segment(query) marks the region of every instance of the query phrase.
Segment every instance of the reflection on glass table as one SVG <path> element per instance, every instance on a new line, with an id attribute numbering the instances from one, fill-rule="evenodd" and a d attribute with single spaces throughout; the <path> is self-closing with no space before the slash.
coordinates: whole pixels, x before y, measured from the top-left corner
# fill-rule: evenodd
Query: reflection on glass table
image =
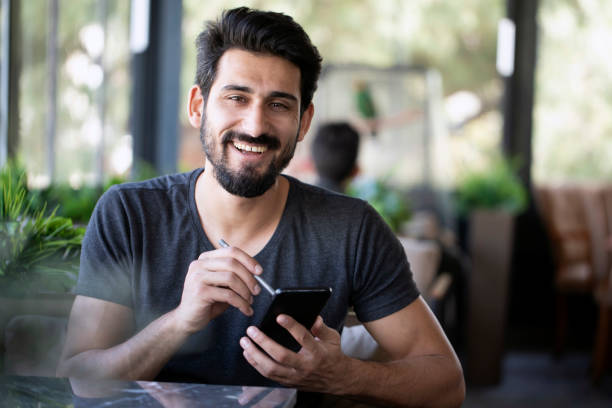
<path id="1" fill-rule="evenodd" d="M 294 407 L 297 394 L 296 389 L 241 386 L 232 386 L 186 383 L 168 383 L 143 381 L 135 382 L 92 380 L 79 380 L 60 378 L 9 376 L 0 376 L 0 406 L 41 407 L 148 407 L 178 408 L 189 407 L 244 407 L 275 408 Z"/>

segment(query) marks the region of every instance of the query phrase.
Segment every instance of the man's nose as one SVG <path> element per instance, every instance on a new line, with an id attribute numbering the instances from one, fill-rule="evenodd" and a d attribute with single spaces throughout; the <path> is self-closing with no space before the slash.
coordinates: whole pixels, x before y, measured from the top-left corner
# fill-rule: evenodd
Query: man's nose
<path id="1" fill-rule="evenodd" d="M 245 113 L 245 115 L 242 121 L 242 131 L 254 137 L 257 137 L 265 133 L 269 133 L 269 124 L 267 116 L 265 111 L 264 106 L 258 104 L 250 107 Z"/>

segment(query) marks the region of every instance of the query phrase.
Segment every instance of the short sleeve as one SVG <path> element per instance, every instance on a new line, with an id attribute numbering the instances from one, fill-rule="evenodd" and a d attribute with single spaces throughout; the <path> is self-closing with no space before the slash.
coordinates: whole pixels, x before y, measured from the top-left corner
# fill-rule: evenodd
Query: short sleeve
<path id="1" fill-rule="evenodd" d="M 130 220 L 119 189 L 112 187 L 98 201 L 86 230 L 82 246 L 79 276 L 75 292 L 79 295 L 97 298 L 124 305 L 131 308 L 132 302 L 130 279 L 130 272 L 132 265 L 130 238 Z"/>
<path id="2" fill-rule="evenodd" d="M 414 281 L 403 247 L 391 229 L 371 206 L 367 204 L 361 223 L 357 247 L 353 285 L 353 297 L 352 301 L 356 315 L 360 321 L 366 322 L 379 319 L 400 310 L 411 303 L 419 296 L 419 292 Z"/>

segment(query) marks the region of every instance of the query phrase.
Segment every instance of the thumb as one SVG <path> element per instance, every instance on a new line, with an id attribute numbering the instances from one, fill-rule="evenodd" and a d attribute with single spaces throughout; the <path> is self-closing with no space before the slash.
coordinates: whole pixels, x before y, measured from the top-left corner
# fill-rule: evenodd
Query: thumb
<path id="1" fill-rule="evenodd" d="M 312 334 L 322 340 L 325 341 L 333 340 L 336 336 L 340 335 L 336 331 L 325 324 L 321 316 L 318 316 L 316 320 L 311 329 Z"/>

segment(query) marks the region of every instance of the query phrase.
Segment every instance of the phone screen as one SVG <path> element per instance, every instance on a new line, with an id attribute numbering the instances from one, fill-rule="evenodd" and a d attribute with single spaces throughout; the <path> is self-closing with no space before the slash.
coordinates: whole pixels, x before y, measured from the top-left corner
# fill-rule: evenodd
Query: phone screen
<path id="1" fill-rule="evenodd" d="M 280 326 L 276 321 L 276 317 L 280 314 L 286 314 L 292 317 L 307 329 L 311 328 L 330 296 L 332 291 L 330 287 L 319 287 L 315 288 L 291 288 L 277 289 L 272 302 L 258 327 L 267 335 L 276 342 L 293 351 L 297 351 L 302 347 L 284 327 Z"/>

